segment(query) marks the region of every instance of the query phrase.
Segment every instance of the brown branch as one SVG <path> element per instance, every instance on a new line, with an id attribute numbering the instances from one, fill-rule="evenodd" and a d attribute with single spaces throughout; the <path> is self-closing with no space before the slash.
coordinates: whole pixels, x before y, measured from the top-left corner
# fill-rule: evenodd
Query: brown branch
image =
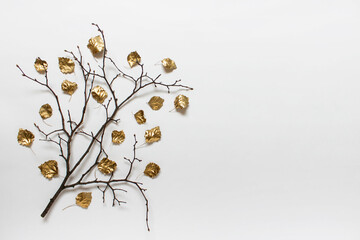
<path id="1" fill-rule="evenodd" d="M 102 65 L 100 68 L 102 72 L 102 78 L 103 78 L 111 93 L 114 100 L 115 107 L 117 104 L 118 98 L 117 100 L 114 89 L 112 88 L 110 83 L 107 78 L 106 71 L 105 72 L 106 61 L 107 49 L 106 42 L 104 34 L 104 32 L 97 24 L 93 23 L 91 24 L 95 26 L 96 26 L 102 37 L 104 45 L 103 55 L 102 60 Z"/>
<path id="2" fill-rule="evenodd" d="M 60 129 L 54 130 L 48 133 L 46 133 L 40 129 L 40 128 L 35 122 L 34 125 L 38 130 L 38 131 L 44 135 L 46 139 L 51 135 L 58 132 L 63 132 L 63 129 Z"/>
<path id="3" fill-rule="evenodd" d="M 120 120 L 116 116 L 120 109 L 144 89 L 153 85 L 154 87 L 163 86 L 169 93 L 171 88 L 178 88 L 186 90 L 193 90 L 188 86 L 178 83 L 182 80 L 177 80 L 170 84 L 168 84 L 158 81 L 161 75 L 160 74 L 153 78 L 146 73 L 144 68 L 144 64 L 138 63 L 141 69 L 141 73 L 138 77 L 134 77 L 127 74 L 119 68 L 112 58 L 107 56 L 107 47 L 103 30 L 97 24 L 93 24 L 100 33 L 104 42 L 104 49 L 102 59 L 102 64 L 99 66 L 101 73 L 96 73 L 91 67 L 89 63 L 84 63 L 82 54 L 78 45 L 78 55 L 70 51 L 64 51 L 71 55 L 81 70 L 84 84 L 84 100 L 79 121 L 73 119 L 69 109 L 67 110 L 69 129 L 68 131 L 65 124 L 65 120 L 58 96 L 49 84 L 47 71 L 45 71 L 45 82 L 40 81 L 25 74 L 23 70 L 17 65 L 16 65 L 24 77 L 38 84 L 47 88 L 55 99 L 61 119 L 61 127 L 48 133 L 43 132 L 38 125 L 34 124 L 39 131 L 46 138 L 41 140 L 54 143 L 59 146 L 60 156 L 66 161 L 66 174 L 58 189 L 50 200 L 40 216 L 45 217 L 52 206 L 63 190 L 85 185 L 95 185 L 103 194 L 103 201 L 105 201 L 105 191 L 110 190 L 113 197 L 113 205 L 123 203 L 116 195 L 117 191 L 127 191 L 121 188 L 116 188 L 114 184 L 126 184 L 135 186 L 141 194 L 145 202 L 146 210 L 146 224 L 149 231 L 149 202 L 144 192 L 146 189 L 142 188 L 142 183 L 130 180 L 135 162 L 142 162 L 136 156 L 136 149 L 137 141 L 134 134 L 133 159 L 123 158 L 131 164 L 126 174 L 123 178 L 114 179 L 112 174 L 108 180 L 100 180 L 96 178 L 88 181 L 85 180 L 98 164 L 102 155 L 108 157 L 103 145 L 104 136 L 107 128 L 111 123 L 116 123 Z M 112 96 L 107 103 L 103 105 L 106 117 L 104 121 L 97 131 L 88 133 L 81 129 L 84 123 L 95 78 L 101 79 L 107 86 Z M 115 90 L 112 85 L 119 76 L 133 81 L 134 87 L 128 96 L 123 98 L 120 103 L 117 97 Z M 85 150 L 78 159 L 72 159 L 73 142 L 75 137 L 80 134 L 91 138 Z M 115 77 L 109 78 L 106 72 L 106 62 L 109 61 L 115 67 L 118 72 Z M 87 160 L 94 161 L 86 170 L 78 175 L 74 172 Z M 95 158 L 91 160 L 89 154 L 96 145 L 99 149 Z M 52 135 L 57 133 L 58 141 L 53 140 Z M 75 179 L 79 176 L 77 180 L 68 181 L 70 179 Z M 102 190 L 100 186 L 106 186 Z"/>
<path id="4" fill-rule="evenodd" d="M 131 160 L 125 157 L 123 158 L 128 161 L 129 161 L 130 165 L 128 173 L 125 178 L 127 180 L 129 177 L 133 168 L 133 165 L 136 160 L 140 162 L 143 161 L 137 158 L 136 157 L 136 146 L 138 142 L 137 141 L 135 133 L 134 136 L 134 142 L 135 142 L 133 146 L 133 159 Z"/>
<path id="5" fill-rule="evenodd" d="M 136 79 L 135 78 L 127 74 L 126 74 L 121 70 L 120 69 L 113 60 L 112 58 L 105 56 L 106 59 L 109 59 L 116 69 L 120 72 L 121 76 L 124 76 L 122 77 L 127 78 L 134 81 L 135 83 Z"/>
<path id="6" fill-rule="evenodd" d="M 65 134 L 69 136 L 69 134 L 66 129 L 65 126 L 65 121 L 63 113 L 59 100 L 58 96 L 50 86 L 49 84 L 47 70 L 45 70 L 45 83 L 43 83 L 36 79 L 37 78 L 32 78 L 25 74 L 23 70 L 21 69 L 19 65 L 16 65 L 17 68 L 21 71 L 22 75 L 23 76 L 41 85 L 46 87 L 51 93 L 55 99 L 57 104 L 59 113 L 60 113 L 62 125 L 62 130 L 63 130 Z"/>

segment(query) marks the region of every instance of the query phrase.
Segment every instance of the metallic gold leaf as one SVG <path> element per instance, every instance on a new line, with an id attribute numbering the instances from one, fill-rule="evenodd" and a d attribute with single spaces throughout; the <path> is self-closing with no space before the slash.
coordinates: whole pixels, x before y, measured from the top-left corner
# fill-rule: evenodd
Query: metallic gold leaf
<path id="1" fill-rule="evenodd" d="M 93 88 L 91 92 L 94 99 L 99 103 L 103 103 L 104 101 L 107 97 L 108 96 L 105 90 L 101 87 L 99 86 L 97 86 Z"/>
<path id="2" fill-rule="evenodd" d="M 155 163 L 151 163 L 147 164 L 147 165 L 144 171 L 144 173 L 145 175 L 150 177 L 152 178 L 156 177 L 159 173 L 160 171 L 160 167 Z"/>
<path id="3" fill-rule="evenodd" d="M 92 198 L 92 193 L 90 192 L 82 192 L 78 194 L 76 198 L 76 204 L 79 206 L 83 208 L 88 208 L 89 204 L 90 205 Z"/>
<path id="4" fill-rule="evenodd" d="M 124 131 L 121 130 L 121 131 L 114 130 L 112 133 L 112 142 L 116 144 L 122 144 L 120 143 L 124 142 L 125 138 L 125 134 Z"/>
<path id="5" fill-rule="evenodd" d="M 103 40 L 100 35 L 89 39 L 89 43 L 88 43 L 87 47 L 91 50 L 92 54 L 96 54 L 102 52 L 104 49 L 104 44 Z"/>
<path id="6" fill-rule="evenodd" d="M 165 69 L 165 70 L 170 71 L 171 71 L 177 68 L 176 64 L 175 63 L 172 59 L 168 58 L 166 58 L 162 60 L 162 64 Z"/>
<path id="7" fill-rule="evenodd" d="M 33 142 L 35 137 L 34 137 L 33 133 L 26 129 L 21 129 L 20 127 L 17 138 L 19 144 L 25 146 L 31 146 L 32 142 Z"/>
<path id="8" fill-rule="evenodd" d="M 179 110 L 187 108 L 189 104 L 189 98 L 183 95 L 178 95 L 175 99 L 174 104 L 176 109 L 180 109 Z"/>
<path id="9" fill-rule="evenodd" d="M 44 119 L 50 118 L 52 115 L 53 110 L 51 106 L 49 104 L 46 104 L 42 105 L 39 111 L 40 116 Z"/>
<path id="10" fill-rule="evenodd" d="M 161 138 L 161 134 L 160 127 L 158 126 L 156 127 L 145 131 L 145 140 L 147 143 L 151 143 L 159 141 Z"/>
<path id="11" fill-rule="evenodd" d="M 50 160 L 46 162 L 45 162 L 38 167 L 41 171 L 42 175 L 48 179 L 52 179 L 54 176 L 58 175 L 58 166 L 56 161 L 54 160 Z"/>
<path id="12" fill-rule="evenodd" d="M 141 59 L 140 55 L 135 51 L 133 52 L 132 52 L 128 55 L 127 60 L 131 68 L 135 66 L 139 63 L 140 63 Z"/>
<path id="13" fill-rule="evenodd" d="M 76 63 L 72 62 L 74 61 L 68 58 L 60 57 L 58 58 L 59 62 L 59 67 L 61 72 L 65 74 L 73 73 L 74 72 L 75 64 Z"/>
<path id="14" fill-rule="evenodd" d="M 41 73 L 45 73 L 46 69 L 47 71 L 48 66 L 47 62 L 38 57 L 38 59 L 37 57 L 34 63 L 34 66 L 37 72 Z"/>
<path id="15" fill-rule="evenodd" d="M 111 173 L 115 171 L 117 166 L 116 162 L 113 161 L 107 158 L 104 158 L 99 162 L 98 167 L 99 171 L 106 175 Z"/>
<path id="16" fill-rule="evenodd" d="M 75 92 L 77 88 L 77 84 L 75 82 L 67 81 L 69 80 L 64 80 L 61 86 L 61 87 L 64 92 L 65 93 L 71 95 Z"/>
<path id="17" fill-rule="evenodd" d="M 150 107 L 154 110 L 159 110 L 163 105 L 164 99 L 160 98 L 162 97 L 157 96 L 153 96 L 148 103 Z"/>
<path id="18" fill-rule="evenodd" d="M 142 110 L 140 110 L 134 114 L 134 116 L 138 124 L 144 124 L 146 121 L 146 119 L 144 115 L 144 111 Z"/>

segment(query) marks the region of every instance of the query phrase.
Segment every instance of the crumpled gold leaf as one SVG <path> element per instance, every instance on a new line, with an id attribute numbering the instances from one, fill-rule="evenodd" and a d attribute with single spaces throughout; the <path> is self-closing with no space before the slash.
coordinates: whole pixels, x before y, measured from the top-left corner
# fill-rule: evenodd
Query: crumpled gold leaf
<path id="1" fill-rule="evenodd" d="M 98 167 L 99 171 L 106 175 L 111 173 L 115 171 L 117 166 L 116 162 L 113 161 L 107 158 L 104 158 L 99 162 Z"/>
<path id="2" fill-rule="evenodd" d="M 154 110 L 159 110 L 163 105 L 164 99 L 160 98 L 162 97 L 157 96 L 153 96 L 148 103 L 150 107 Z"/>
<path id="3" fill-rule="evenodd" d="M 77 84 L 75 82 L 67 81 L 69 80 L 64 80 L 62 84 L 61 83 L 61 87 L 64 92 L 65 93 L 71 95 L 75 92 L 77 88 Z"/>
<path id="4" fill-rule="evenodd" d="M 122 144 L 120 143 L 124 142 L 125 138 L 125 134 L 123 130 L 119 131 L 115 130 L 112 133 L 112 142 L 116 144 Z"/>
<path id="5" fill-rule="evenodd" d="M 37 72 L 41 73 L 45 73 L 46 69 L 47 71 L 48 66 L 47 62 L 38 57 L 38 59 L 37 57 L 34 63 L 34 66 Z"/>
<path id="6" fill-rule="evenodd" d="M 134 116 L 138 124 L 144 124 L 146 121 L 146 119 L 144 115 L 144 111 L 142 110 L 140 110 L 134 114 Z"/>
<path id="7" fill-rule="evenodd" d="M 65 74 L 73 73 L 75 68 L 75 63 L 73 62 L 74 61 L 68 58 L 60 57 L 58 58 L 59 62 L 59 67 L 61 72 Z"/>
<path id="8" fill-rule="evenodd" d="M 175 63 L 172 59 L 168 58 L 166 58 L 161 61 L 163 66 L 166 69 L 164 70 L 171 71 L 177 68 L 176 64 Z"/>
<path id="9" fill-rule="evenodd" d="M 140 55 L 135 51 L 133 52 L 132 52 L 127 56 L 127 60 L 131 68 L 135 66 L 139 63 L 140 63 L 141 59 Z"/>
<path id="10" fill-rule="evenodd" d="M 161 138 L 161 134 L 160 127 L 158 126 L 156 127 L 145 131 L 145 140 L 147 143 L 151 143 L 159 141 Z"/>
<path id="11" fill-rule="evenodd" d="M 176 109 L 180 109 L 179 110 L 187 108 L 189 104 L 189 98 L 183 95 L 178 95 L 175 99 L 174 104 Z"/>
<path id="12" fill-rule="evenodd" d="M 89 43 L 88 43 L 87 47 L 91 50 L 92 54 L 96 54 L 102 52 L 104 49 L 104 44 L 103 40 L 100 35 L 97 36 L 89 39 Z"/>
<path id="13" fill-rule="evenodd" d="M 78 194 L 76 198 L 76 204 L 79 206 L 83 208 L 88 208 L 89 204 L 90 205 L 92 198 L 92 193 L 90 192 L 82 192 Z"/>
<path id="14" fill-rule="evenodd" d="M 91 92 L 94 99 L 99 103 L 103 103 L 104 101 L 107 97 L 108 96 L 106 91 L 101 87 L 99 86 L 97 86 L 93 88 Z"/>
<path id="15" fill-rule="evenodd" d="M 53 160 L 48 160 L 50 161 L 45 162 L 38 167 L 41 171 L 42 175 L 48 179 L 52 179 L 54 176 L 58 175 L 58 168 L 57 161 Z"/>
<path id="16" fill-rule="evenodd" d="M 34 136 L 32 132 L 26 129 L 24 129 L 20 128 L 18 134 L 17 139 L 19 144 L 25 146 L 31 146 L 32 142 L 33 142 L 35 137 Z"/>
<path id="17" fill-rule="evenodd" d="M 46 104 L 42 105 L 39 111 L 40 116 L 44 119 L 50 118 L 52 115 L 53 110 L 51 106 L 49 104 Z"/>
<path id="18" fill-rule="evenodd" d="M 147 164 L 147 165 L 144 171 L 144 173 L 145 175 L 150 177 L 152 178 L 156 177 L 159 173 L 160 171 L 160 167 L 155 163 L 151 163 Z"/>

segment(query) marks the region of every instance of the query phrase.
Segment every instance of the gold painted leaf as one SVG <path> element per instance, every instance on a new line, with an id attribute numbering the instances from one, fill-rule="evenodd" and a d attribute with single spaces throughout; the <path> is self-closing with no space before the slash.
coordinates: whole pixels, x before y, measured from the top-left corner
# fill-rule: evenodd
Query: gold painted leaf
<path id="1" fill-rule="evenodd" d="M 134 114 L 134 116 L 138 124 L 142 124 L 146 123 L 146 119 L 144 115 L 144 111 L 142 110 L 140 110 Z"/>
<path id="2" fill-rule="evenodd" d="M 33 134 L 33 133 L 26 129 L 21 129 L 20 127 L 17 138 L 19 144 L 25 146 L 31 146 L 31 145 L 35 138 Z"/>
<path id="3" fill-rule="evenodd" d="M 43 176 L 47 178 L 47 179 L 51 179 L 55 176 L 58 175 L 58 168 L 57 161 L 53 160 L 48 160 L 50 161 L 45 162 L 38 167 L 40 170 Z"/>
<path id="4" fill-rule="evenodd" d="M 47 62 L 38 57 L 38 59 L 37 57 L 34 63 L 34 66 L 37 72 L 41 73 L 45 73 L 46 69 L 47 71 L 48 66 Z"/>
<path id="5" fill-rule="evenodd" d="M 148 103 L 150 107 L 154 110 L 159 110 L 163 105 L 164 99 L 160 98 L 162 97 L 157 96 L 153 96 Z"/>
<path id="6" fill-rule="evenodd" d="M 92 193 L 90 192 L 82 192 L 78 194 L 76 198 L 76 204 L 81 207 L 84 208 L 88 208 L 88 207 L 91 203 L 92 197 Z"/>
<path id="7" fill-rule="evenodd" d="M 166 58 L 162 60 L 162 64 L 165 69 L 165 70 L 170 71 L 171 71 L 177 68 L 176 64 L 175 63 L 172 59 L 168 58 Z"/>
<path id="8" fill-rule="evenodd" d="M 145 140 L 147 143 L 151 143 L 159 141 L 161 138 L 161 134 L 160 127 L 158 126 L 156 127 L 145 131 Z"/>
<path id="9" fill-rule="evenodd" d="M 49 104 L 46 104 L 42 105 L 39 111 L 40 116 L 44 119 L 50 118 L 52 115 L 53 110 L 51 106 Z"/>
<path id="10" fill-rule="evenodd" d="M 112 133 L 112 142 L 116 144 L 120 144 L 124 142 L 125 138 L 125 134 L 123 130 L 119 131 L 115 130 Z"/>
<path id="11" fill-rule="evenodd" d="M 104 158 L 99 162 L 98 167 L 99 171 L 106 175 L 111 173 L 115 171 L 117 166 L 116 162 L 113 161 L 107 158 Z"/>
<path id="12" fill-rule="evenodd" d="M 93 88 L 91 92 L 94 99 L 99 103 L 103 103 L 104 101 L 107 97 L 108 96 L 106 91 L 101 87 L 99 86 L 97 86 Z"/>
<path id="13" fill-rule="evenodd" d="M 104 49 L 104 44 L 103 40 L 100 35 L 97 36 L 89 39 L 89 42 L 87 46 L 91 51 L 93 55 L 97 54 L 103 51 Z"/>
<path id="14" fill-rule="evenodd" d="M 71 95 L 77 90 L 77 84 L 75 82 L 67 81 L 69 80 L 64 80 L 62 84 L 61 83 L 61 87 L 64 92 L 65 93 Z"/>
<path id="15" fill-rule="evenodd" d="M 147 164 L 147 165 L 144 171 L 144 173 L 145 175 L 150 177 L 152 178 L 156 177 L 159 173 L 160 171 L 160 167 L 155 163 L 151 163 Z"/>
<path id="16" fill-rule="evenodd" d="M 73 62 L 74 61 L 68 58 L 60 57 L 58 58 L 59 62 L 59 67 L 61 72 L 65 74 L 73 73 L 75 68 L 75 63 Z"/>
<path id="17" fill-rule="evenodd" d="M 139 63 L 140 63 L 141 59 L 140 55 L 135 51 L 133 52 L 132 52 L 128 55 L 127 60 L 131 68 L 135 66 Z"/>
<path id="18" fill-rule="evenodd" d="M 189 98 L 183 95 L 178 95 L 175 99 L 174 104 L 175 108 L 179 110 L 187 108 L 189 104 Z"/>

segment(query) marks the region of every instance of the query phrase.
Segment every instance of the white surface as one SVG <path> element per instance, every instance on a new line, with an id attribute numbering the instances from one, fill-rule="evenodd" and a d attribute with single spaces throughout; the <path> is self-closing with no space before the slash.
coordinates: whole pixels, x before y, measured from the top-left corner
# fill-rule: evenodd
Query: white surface
<path id="1" fill-rule="evenodd" d="M 35 1 L 4 1 L 0 10 L 2 26 L 1 49 L 2 89 L 0 105 L 2 112 L 0 145 L 2 150 L 0 182 L 2 196 L 0 200 L 0 239 L 213 239 L 279 240 L 300 239 L 342 239 L 351 240 L 360 239 L 360 147 L 360 44 L 360 2 L 347 0 L 326 1 L 312 0 L 290 1 L 283 0 L 263 1 L 159 1 Z M 17 128 L 29 128 L 40 138 L 31 123 L 36 122 L 47 128 L 36 114 L 40 105 L 53 100 L 40 87 L 21 77 L 14 64 L 19 64 L 30 74 L 36 76 L 32 63 L 38 55 L 49 62 L 54 81 L 58 87 L 63 79 L 56 66 L 58 56 L 65 56 L 62 49 L 75 50 L 79 44 L 89 60 L 86 41 L 97 33 L 91 22 L 97 22 L 106 32 L 109 54 L 126 67 L 126 56 L 130 51 L 137 50 L 153 74 L 161 72 L 161 66 L 152 65 L 165 57 L 172 57 L 179 67 L 173 74 L 165 74 L 164 79 L 172 80 L 180 77 L 185 83 L 194 87 L 195 91 L 186 93 L 190 98 L 190 108 L 185 116 L 169 112 L 175 94 L 158 93 L 166 99 L 164 109 L 154 113 L 145 105 L 151 94 L 131 102 L 119 115 L 122 121 L 117 128 L 123 128 L 128 135 L 127 142 L 117 148 L 110 146 L 113 156 L 120 164 L 123 156 L 131 156 L 131 133 L 142 134 L 143 130 L 158 124 L 163 130 L 162 142 L 138 150 L 144 162 L 157 161 L 163 171 L 157 180 L 142 179 L 149 190 L 151 233 L 145 230 L 145 207 L 141 198 L 134 190 L 123 196 L 129 204 L 112 209 L 110 201 L 103 205 L 100 192 L 93 190 L 93 202 L 88 210 L 72 207 L 64 211 L 60 210 L 73 203 L 74 193 L 63 194 L 45 221 L 40 218 L 40 214 L 60 182 L 60 178 L 49 182 L 40 175 L 37 166 L 47 160 L 56 157 L 53 147 L 37 142 L 32 148 L 36 154 L 16 143 Z M 141 128 L 135 124 L 130 113 L 142 107 L 153 121 Z M 75 81 L 78 74 L 67 78 Z M 56 117 L 48 122 L 56 125 Z M 75 95 L 69 104 L 76 103 Z M 95 114 L 102 109 L 91 109 Z M 144 163 L 136 169 L 141 172 Z"/>

